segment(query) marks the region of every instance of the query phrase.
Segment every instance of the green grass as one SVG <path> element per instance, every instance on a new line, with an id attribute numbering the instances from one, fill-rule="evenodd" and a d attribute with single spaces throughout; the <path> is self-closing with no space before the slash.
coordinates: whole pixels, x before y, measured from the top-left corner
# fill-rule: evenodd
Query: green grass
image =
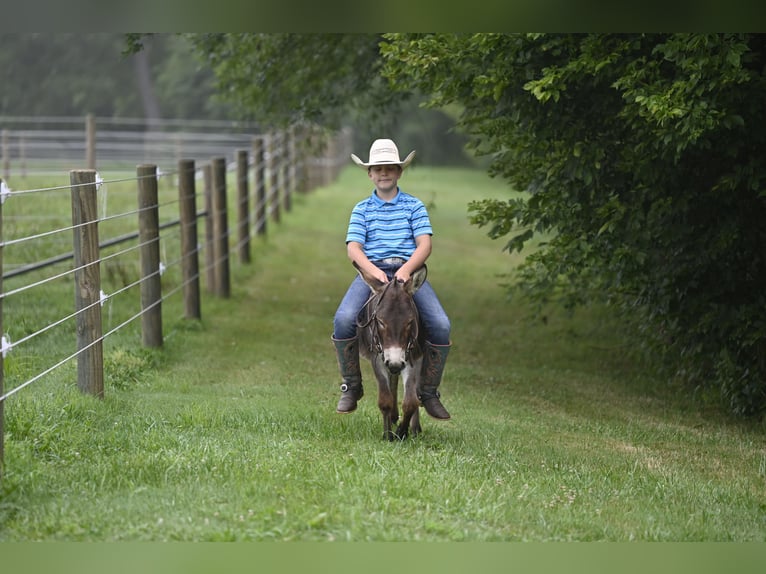
<path id="1" fill-rule="evenodd" d="M 631 358 L 629 339 L 607 308 L 588 308 L 571 315 L 550 308 L 543 323 L 522 300 L 508 300 L 501 284 L 517 261 L 467 222 L 465 205 L 472 199 L 509 196 L 501 183 L 471 171 L 418 168 L 406 172 L 401 186 L 429 203 L 436 232 L 428 274 L 453 322 L 453 347 L 441 391 L 454 419 L 445 423 L 423 417 L 423 434 L 402 442 L 384 442 L 371 371 L 364 363 L 366 394 L 356 414 L 335 415 L 339 379 L 330 337 L 333 312 L 353 274 L 342 242 L 351 205 L 369 191 L 362 171 L 349 167 L 335 184 L 295 199 L 293 210 L 256 243 L 251 266 L 233 265 L 232 298 L 223 300 L 204 295 L 201 321 L 183 321 L 179 297 L 164 304 L 165 348 L 147 351 L 128 336 L 106 343 L 107 383 L 103 402 L 78 393 L 72 364 L 13 396 L 6 404 L 6 457 L 0 509 L 0 541 L 226 540 L 531 541 L 764 541 L 766 537 L 766 450 L 763 425 L 738 421 L 675 393 L 665 382 L 652 379 Z M 12 367 L 22 375 L 32 360 L 15 354 Z"/>

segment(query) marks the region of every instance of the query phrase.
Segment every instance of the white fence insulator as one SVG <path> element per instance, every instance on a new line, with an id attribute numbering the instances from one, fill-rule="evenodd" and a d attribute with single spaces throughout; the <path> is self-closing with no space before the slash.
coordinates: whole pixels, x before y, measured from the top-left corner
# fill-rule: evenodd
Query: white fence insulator
<path id="1" fill-rule="evenodd" d="M 159 274 L 161 277 L 164 273 L 166 269 L 165 263 L 161 262 L 159 264 Z"/>
<path id="2" fill-rule="evenodd" d="M 8 187 L 4 180 L 0 184 L 0 204 L 4 204 L 6 200 L 10 195 L 12 190 Z"/>
<path id="3" fill-rule="evenodd" d="M 101 308 L 102 306 L 103 308 L 104 303 L 108 300 L 109 296 L 105 294 L 104 290 L 100 290 L 99 299 Z"/>
<path id="4" fill-rule="evenodd" d="M 13 347 L 8 336 L 3 335 L 1 339 L 1 343 L 0 350 L 4 359 Z"/>
<path id="5" fill-rule="evenodd" d="M 97 193 L 101 188 L 103 184 L 105 189 L 101 195 L 102 215 L 102 219 L 106 219 L 108 211 L 107 210 L 107 203 L 108 199 L 107 188 L 104 184 L 104 178 L 96 171 L 95 177 L 95 181 Z"/>

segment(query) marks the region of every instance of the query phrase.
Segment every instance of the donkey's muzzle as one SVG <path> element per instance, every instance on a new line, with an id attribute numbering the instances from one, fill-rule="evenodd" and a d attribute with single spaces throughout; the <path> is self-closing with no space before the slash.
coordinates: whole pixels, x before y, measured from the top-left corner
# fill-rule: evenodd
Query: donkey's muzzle
<path id="1" fill-rule="evenodd" d="M 405 363 L 401 362 L 386 361 L 385 363 L 386 367 L 390 374 L 395 375 L 399 375 L 405 367 Z"/>

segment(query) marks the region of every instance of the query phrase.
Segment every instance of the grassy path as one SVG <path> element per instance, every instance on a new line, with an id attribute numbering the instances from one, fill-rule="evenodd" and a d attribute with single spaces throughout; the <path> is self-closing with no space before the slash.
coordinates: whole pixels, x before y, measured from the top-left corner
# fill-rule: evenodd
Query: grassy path
<path id="1" fill-rule="evenodd" d="M 534 319 L 521 302 L 508 302 L 499 284 L 513 261 L 465 219 L 468 200 L 509 193 L 479 172 L 419 168 L 406 173 L 401 186 L 429 204 L 436 232 L 429 276 L 453 322 L 453 345 L 442 391 L 453 420 L 444 424 L 424 418 L 422 436 L 397 444 L 383 443 L 371 372 L 365 364 L 366 395 L 355 415 L 335 415 L 339 380 L 330 338 L 332 315 L 353 273 L 344 253 L 343 239 L 350 206 L 368 192 L 363 173 L 349 168 L 336 184 L 295 200 L 294 209 L 257 244 L 251 266 L 234 265 L 233 294 L 229 300 L 203 299 L 203 321 L 192 324 L 179 319 L 178 305 L 164 308 L 168 334 L 163 352 L 105 350 L 115 372 L 103 404 L 79 395 L 72 387 L 51 384 L 13 399 L 6 411 L 6 471 L 0 503 L 0 540 L 209 540 L 483 541 L 560 540 L 764 541 L 766 537 L 766 449 L 763 426 L 737 423 L 679 401 L 641 373 L 628 357 L 618 329 L 603 310 L 587 310 L 570 317 L 551 309 L 546 324 Z"/>

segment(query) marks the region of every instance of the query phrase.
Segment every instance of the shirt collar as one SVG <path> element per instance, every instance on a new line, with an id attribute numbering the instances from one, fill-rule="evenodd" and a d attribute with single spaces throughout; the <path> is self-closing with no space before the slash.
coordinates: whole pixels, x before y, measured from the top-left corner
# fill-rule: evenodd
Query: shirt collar
<path id="1" fill-rule="evenodd" d="M 389 201 L 383 201 L 377 194 L 377 190 L 373 189 L 372 195 L 374 202 L 378 205 L 392 204 L 393 205 L 397 204 L 401 195 L 401 189 L 397 186 L 397 192 L 393 199 Z"/>

